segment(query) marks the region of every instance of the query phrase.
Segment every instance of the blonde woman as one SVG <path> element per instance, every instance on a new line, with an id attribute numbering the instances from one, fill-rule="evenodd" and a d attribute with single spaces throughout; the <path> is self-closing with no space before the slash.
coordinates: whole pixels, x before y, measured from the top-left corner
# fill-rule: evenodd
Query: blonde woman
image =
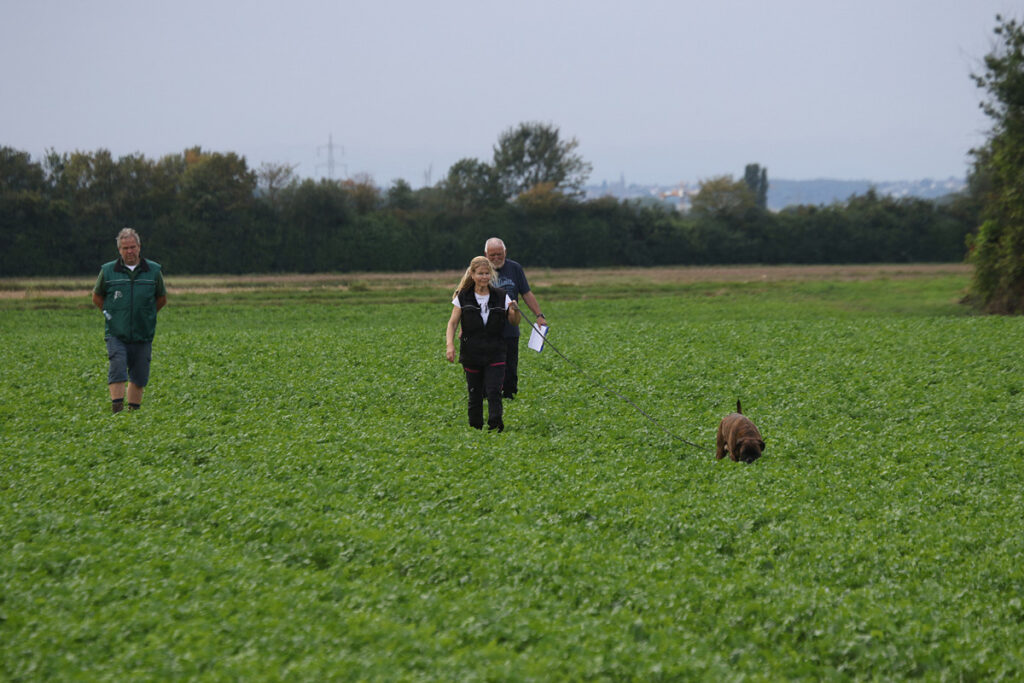
<path id="1" fill-rule="evenodd" d="M 468 392 L 468 417 L 470 426 L 480 430 L 483 426 L 483 397 L 488 399 L 488 430 L 503 431 L 502 387 L 505 371 L 506 347 L 504 332 L 506 324 L 519 324 L 520 313 L 506 293 L 496 286 L 496 271 L 485 256 L 478 256 L 472 260 L 454 293 L 452 302 L 453 310 L 446 329 L 446 358 L 450 363 L 456 360 L 454 341 L 456 330 L 460 328 L 460 350 L 458 359 L 464 368 Z"/>

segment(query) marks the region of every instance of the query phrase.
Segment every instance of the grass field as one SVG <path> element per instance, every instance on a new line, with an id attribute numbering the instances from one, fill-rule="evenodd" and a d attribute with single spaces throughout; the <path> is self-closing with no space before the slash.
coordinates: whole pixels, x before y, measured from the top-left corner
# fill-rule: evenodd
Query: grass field
<path id="1" fill-rule="evenodd" d="M 0 680 L 854 680 L 1018 680 L 1024 676 L 1024 364 L 1020 361 L 1024 319 L 976 316 L 958 303 L 968 282 L 962 268 L 897 268 L 866 273 L 731 269 L 730 276 L 682 277 L 684 272 L 537 273 L 534 284 L 551 326 L 551 340 L 581 371 L 551 351 L 522 353 L 520 398 L 506 405 L 506 432 L 492 435 L 467 428 L 462 371 L 442 359 L 453 277 L 441 276 L 256 282 L 233 279 L 171 280 L 172 300 L 161 316 L 143 411 L 109 415 L 101 317 L 80 291 L 89 281 L 1 283 L 0 314 Z M 764 457 L 750 466 L 713 458 L 715 428 L 739 398 L 768 441 Z M 655 418 L 655 424 L 594 381 L 621 392 Z"/>

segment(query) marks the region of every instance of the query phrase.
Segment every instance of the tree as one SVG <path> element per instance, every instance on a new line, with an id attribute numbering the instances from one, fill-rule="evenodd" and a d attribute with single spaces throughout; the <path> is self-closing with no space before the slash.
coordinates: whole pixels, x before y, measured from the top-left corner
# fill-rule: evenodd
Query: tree
<path id="1" fill-rule="evenodd" d="M 258 187 L 271 205 L 276 207 L 279 192 L 284 188 L 298 181 L 294 172 L 299 164 L 272 163 L 263 162 L 257 171 L 257 181 Z"/>
<path id="2" fill-rule="evenodd" d="M 691 211 L 696 217 L 715 218 L 725 218 L 739 214 L 756 207 L 757 199 L 755 194 L 748 184 L 742 181 L 734 181 L 731 175 L 723 175 L 700 181 L 698 193 L 693 197 Z"/>
<path id="3" fill-rule="evenodd" d="M 552 213 L 570 204 L 565 195 L 557 191 L 553 183 L 547 182 L 538 184 L 516 196 L 515 204 L 529 211 L 540 213 Z"/>
<path id="4" fill-rule="evenodd" d="M 189 217 L 207 221 L 223 221 L 237 211 L 251 207 L 254 201 L 257 184 L 257 174 L 248 169 L 245 158 L 233 153 L 204 152 L 198 146 L 185 151 L 186 166 L 182 180 L 182 197 Z"/>
<path id="5" fill-rule="evenodd" d="M 198 147 L 185 150 L 178 205 L 178 221 L 173 233 L 162 237 L 174 256 L 166 259 L 165 268 L 179 272 L 258 272 L 269 259 L 265 252 L 273 247 L 273 237 L 266 234 L 262 225 L 255 220 L 257 201 L 256 197 L 257 175 L 248 168 L 245 158 L 233 153 L 207 152 Z"/>
<path id="6" fill-rule="evenodd" d="M 63 245 L 51 244 L 52 236 L 56 231 L 52 204 L 45 195 L 46 183 L 44 171 L 41 165 L 32 161 L 28 153 L 4 146 L 0 150 L 0 274 L 15 274 L 27 264 L 29 271 L 40 268 L 52 261 L 52 254 Z"/>
<path id="7" fill-rule="evenodd" d="M 33 162 L 29 154 L 4 145 L 0 150 L 0 192 L 40 191 L 44 188 L 45 178 L 42 167 L 37 163 Z"/>
<path id="8" fill-rule="evenodd" d="M 745 168 L 744 181 L 754 194 L 756 203 L 759 208 L 763 209 L 767 209 L 767 194 L 768 188 L 767 169 L 762 167 L 758 164 L 748 164 Z"/>
<path id="9" fill-rule="evenodd" d="M 494 167 L 473 158 L 463 158 L 451 166 L 443 185 L 444 193 L 450 204 L 463 211 L 476 210 L 500 205 L 504 199 Z"/>
<path id="10" fill-rule="evenodd" d="M 988 93 L 989 99 L 979 105 L 994 122 L 985 145 L 972 151 L 974 162 L 971 174 L 971 187 L 981 195 L 983 223 L 969 241 L 970 259 L 975 266 L 972 292 L 986 311 L 996 313 L 1024 313 L 1024 194 L 1021 190 L 1024 185 L 1024 25 L 997 15 L 995 33 L 998 43 L 984 59 L 984 72 L 972 76 L 976 85 Z"/>
<path id="11" fill-rule="evenodd" d="M 352 195 L 338 182 L 325 179 L 318 181 L 308 179 L 290 185 L 281 192 L 281 214 L 282 238 L 275 257 L 275 269 L 281 271 L 316 272 L 352 269 L 350 259 L 357 250 L 352 246 L 358 235 L 353 225 L 355 210 Z"/>
<path id="12" fill-rule="evenodd" d="M 416 198 L 415 193 L 409 183 L 403 179 L 400 178 L 393 181 L 392 185 L 388 188 L 385 194 L 385 205 L 388 209 L 408 212 L 412 210 L 416 207 Z"/>
<path id="13" fill-rule="evenodd" d="M 593 167 L 574 152 L 579 145 L 575 139 L 561 140 L 559 129 L 551 124 L 534 123 L 521 124 L 502 133 L 494 150 L 493 167 L 505 198 L 513 198 L 543 183 L 550 183 L 558 191 L 571 196 L 582 195 L 582 189 Z"/>
<path id="14" fill-rule="evenodd" d="M 112 237 L 120 226 L 131 224 L 124 207 L 129 195 L 122 181 L 119 163 L 114 161 L 109 150 L 101 149 L 91 153 L 79 151 L 59 156 L 52 152 L 47 162 L 50 171 L 51 195 L 55 204 L 61 207 L 61 220 L 51 223 L 50 238 L 60 244 L 63 255 L 62 264 L 69 264 L 74 271 L 79 271 L 91 264 L 105 260 L 113 253 Z"/>
<path id="15" fill-rule="evenodd" d="M 700 182 L 700 189 L 692 200 L 691 215 L 697 222 L 697 226 L 707 245 L 706 256 L 714 263 L 732 263 L 753 260 L 757 262 L 763 261 L 762 253 L 767 224 L 772 215 L 757 208 L 757 197 L 745 181 L 733 181 L 732 176 L 724 175 Z"/>
<path id="16" fill-rule="evenodd" d="M 357 212 L 361 215 L 366 215 L 379 208 L 381 197 L 380 191 L 369 174 L 357 173 L 352 178 L 341 181 L 340 185 L 351 195 Z"/>

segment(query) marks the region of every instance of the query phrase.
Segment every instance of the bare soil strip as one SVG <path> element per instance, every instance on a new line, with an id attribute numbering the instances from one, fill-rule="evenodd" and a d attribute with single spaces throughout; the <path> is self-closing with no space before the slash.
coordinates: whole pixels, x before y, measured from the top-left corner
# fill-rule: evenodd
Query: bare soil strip
<path id="1" fill-rule="evenodd" d="M 859 281 L 881 279 L 902 279 L 942 276 L 968 276 L 973 268 L 967 264 L 911 264 L 740 266 L 691 266 L 636 268 L 560 269 L 526 268 L 532 287 L 563 286 L 593 286 L 619 284 L 652 284 L 661 285 L 701 283 L 806 281 L 815 280 Z M 411 288 L 454 288 L 463 271 L 387 273 L 167 276 L 169 295 L 277 290 L 399 291 Z M 0 299 L 16 299 L 89 297 L 94 278 L 0 278 Z"/>

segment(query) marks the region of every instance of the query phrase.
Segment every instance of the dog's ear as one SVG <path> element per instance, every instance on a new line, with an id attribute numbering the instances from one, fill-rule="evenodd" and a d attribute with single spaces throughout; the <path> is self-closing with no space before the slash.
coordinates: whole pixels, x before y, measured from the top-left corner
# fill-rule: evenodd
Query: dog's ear
<path id="1" fill-rule="evenodd" d="M 764 441 L 762 440 L 760 440 L 760 447 L 762 451 L 766 448 L 766 445 Z"/>

